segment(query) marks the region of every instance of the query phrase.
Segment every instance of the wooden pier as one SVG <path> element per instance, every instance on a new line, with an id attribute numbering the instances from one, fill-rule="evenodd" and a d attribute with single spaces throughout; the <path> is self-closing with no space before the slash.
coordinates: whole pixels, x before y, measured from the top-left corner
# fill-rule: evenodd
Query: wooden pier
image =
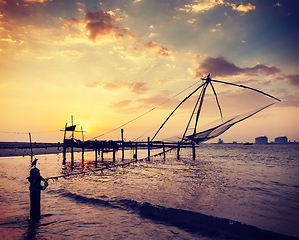
<path id="1" fill-rule="evenodd" d="M 180 149 L 185 148 L 192 148 L 193 158 L 195 160 L 195 143 L 175 142 L 154 141 L 150 141 L 148 137 L 148 141 L 122 141 L 124 140 L 116 141 L 111 140 L 107 141 L 100 141 L 96 140 L 90 141 L 81 141 L 74 139 L 65 139 L 63 146 L 63 156 L 64 162 L 66 159 L 66 153 L 68 148 L 70 148 L 71 156 L 71 160 L 74 160 L 73 154 L 74 152 L 74 148 L 78 148 L 82 150 L 82 159 L 86 149 L 95 151 L 95 161 L 97 161 L 99 156 L 101 156 L 101 161 L 104 161 L 103 153 L 107 152 L 111 152 L 113 155 L 112 159 L 114 164 L 116 160 L 116 152 L 121 151 L 122 160 L 124 160 L 125 152 L 127 150 L 134 150 L 133 158 L 138 161 L 138 150 L 147 150 L 147 155 L 146 159 L 150 161 L 151 155 L 151 150 L 161 149 L 161 154 L 165 160 L 166 156 L 166 152 L 170 150 L 177 149 L 177 154 L 178 160 L 180 157 Z"/>
<path id="2" fill-rule="evenodd" d="M 67 149 L 70 148 L 71 156 L 71 160 L 73 164 L 74 158 L 74 148 L 81 149 L 82 153 L 82 160 L 84 156 L 85 149 L 94 150 L 95 154 L 95 161 L 97 164 L 98 156 L 101 156 L 101 160 L 103 163 L 104 159 L 103 153 L 108 152 L 112 152 L 113 156 L 113 164 L 116 160 L 116 151 L 122 151 L 122 162 L 124 159 L 126 149 L 127 150 L 134 150 L 133 159 L 137 161 L 138 159 L 138 150 L 143 149 L 147 149 L 147 155 L 146 160 L 150 160 L 151 156 L 151 150 L 161 149 L 161 153 L 158 155 L 163 154 L 164 160 L 166 156 L 166 152 L 177 148 L 177 154 L 178 160 L 180 157 L 180 148 L 193 148 L 193 159 L 195 159 L 195 143 L 191 141 L 187 142 L 182 141 L 176 142 L 156 141 L 150 140 L 149 136 L 146 141 L 124 141 L 124 129 L 121 129 L 121 140 L 115 140 L 117 141 L 109 140 L 90 140 L 84 141 L 84 132 L 81 126 L 81 131 L 76 131 L 76 125 L 73 124 L 73 116 L 71 116 L 71 126 L 67 126 L 66 122 L 65 127 L 62 131 L 64 131 L 64 137 L 62 146 L 63 148 L 63 164 L 66 160 Z M 82 133 L 82 140 L 74 139 L 75 132 L 79 132 Z M 67 136 L 67 132 L 72 132 L 68 138 Z"/>

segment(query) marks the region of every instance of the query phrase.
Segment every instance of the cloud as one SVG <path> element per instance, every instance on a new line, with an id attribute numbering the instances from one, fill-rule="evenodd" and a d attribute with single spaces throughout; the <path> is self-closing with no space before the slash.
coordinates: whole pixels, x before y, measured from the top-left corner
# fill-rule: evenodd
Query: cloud
<path id="1" fill-rule="evenodd" d="M 194 0 L 194 4 L 185 5 L 185 8 L 179 8 L 179 10 L 189 12 L 195 12 L 193 13 L 203 12 L 211 9 L 218 5 L 222 5 L 224 4 L 223 0 L 206 0 L 202 1 L 198 0 Z"/>
<path id="2" fill-rule="evenodd" d="M 11 1 L 13 0 L 8 1 L 0 0 L 0 8 L 1 24 L 6 23 L 11 27 L 13 27 L 11 23 L 14 23 L 16 27 L 25 26 L 23 25 L 32 24 L 36 24 L 34 25 L 42 24 L 42 21 L 40 21 L 41 16 L 42 17 L 47 19 L 48 15 L 45 10 L 45 7 L 49 1 L 41 0 L 36 0 L 26 1 L 22 0 L 16 1 Z M 35 22 L 38 17 L 39 21 Z M 14 21 L 11 20 L 13 19 Z"/>
<path id="3" fill-rule="evenodd" d="M 257 64 L 257 65 L 251 68 L 244 68 L 246 76 L 247 75 L 255 75 L 259 73 L 264 75 L 265 76 L 272 76 L 277 74 L 281 72 L 279 68 L 275 67 L 271 67 L 261 64 Z"/>
<path id="4" fill-rule="evenodd" d="M 160 78 L 162 79 L 157 79 L 155 82 L 160 86 L 166 83 L 172 81 L 170 79 L 166 78 Z"/>
<path id="5" fill-rule="evenodd" d="M 145 68 L 144 72 L 148 73 L 146 72 L 148 72 L 157 66 L 157 64 L 150 64 Z"/>
<path id="6" fill-rule="evenodd" d="M 101 81 L 96 81 L 98 82 L 94 82 L 85 84 L 85 86 L 91 88 L 95 88 L 101 86 Z"/>
<path id="7" fill-rule="evenodd" d="M 193 0 L 194 4 L 185 5 L 183 8 L 179 8 L 178 10 L 183 11 L 196 13 L 203 12 L 210 10 L 214 8 L 219 5 L 223 5 L 232 7 L 232 10 L 237 11 L 241 13 L 241 15 L 243 15 L 247 12 L 251 10 L 254 10 L 256 7 L 250 3 L 249 3 L 246 5 L 240 4 L 238 7 L 237 5 L 233 3 L 225 2 L 222 0 Z"/>
<path id="8" fill-rule="evenodd" d="M 192 24 L 197 21 L 195 20 L 197 19 L 190 19 L 192 20 L 188 20 L 187 22 Z"/>
<path id="9" fill-rule="evenodd" d="M 136 37 L 132 34 L 126 29 L 120 26 L 117 26 L 116 21 L 120 20 L 122 18 L 118 15 L 112 12 L 102 11 L 98 12 L 94 12 L 86 11 L 84 20 L 86 21 L 86 25 L 85 27 L 89 33 L 88 38 L 93 41 L 94 41 L 98 38 L 105 37 L 111 37 L 111 36 L 118 39 L 120 38 L 124 38 L 124 36 L 128 36 L 132 38 Z"/>
<path id="10" fill-rule="evenodd" d="M 128 111 L 126 110 L 128 109 L 126 107 L 130 106 L 131 102 L 132 103 L 132 101 L 127 99 L 128 100 L 123 100 L 118 102 L 114 102 L 110 104 L 110 108 L 117 110 L 117 112 L 121 112 L 125 113 Z M 120 109 L 124 111 L 122 111 L 118 110 Z M 125 107 L 127 109 L 125 109 L 124 109 Z"/>
<path id="11" fill-rule="evenodd" d="M 149 90 L 149 87 L 146 86 L 146 83 L 138 82 L 127 82 L 120 80 L 114 80 L 113 82 L 105 83 L 98 81 L 86 84 L 85 85 L 86 87 L 93 88 L 102 87 L 107 90 L 110 91 L 116 91 L 122 88 L 127 88 L 129 89 L 131 93 L 138 94 L 142 94 Z"/>
<path id="12" fill-rule="evenodd" d="M 173 56 L 173 52 L 168 49 L 168 48 L 158 44 L 154 42 L 148 42 L 144 44 L 140 43 L 147 49 L 151 49 L 155 51 L 156 55 L 159 55 L 163 57 L 171 57 Z"/>
<path id="13" fill-rule="evenodd" d="M 36 2 L 43 3 L 52 1 L 54 0 L 24 0 L 24 2 Z"/>
<path id="14" fill-rule="evenodd" d="M 81 37 L 80 33 L 84 35 L 86 34 L 88 39 L 94 42 L 102 40 L 103 38 L 108 39 L 116 39 L 120 40 L 124 38 L 124 37 L 128 37 L 132 39 L 136 39 L 136 37 L 126 28 L 122 26 L 118 23 L 122 18 L 120 15 L 116 14 L 111 11 L 102 11 L 94 12 L 86 11 L 84 17 L 84 19 L 80 20 L 73 18 L 64 18 L 63 21 L 67 24 L 72 27 L 79 27 L 72 30 L 77 33 L 70 35 L 75 38 Z M 83 28 L 80 29 L 80 25 L 83 25 Z M 69 28 L 64 26 L 65 30 Z"/>
<path id="15" fill-rule="evenodd" d="M 249 68 L 241 68 L 237 66 L 233 63 L 228 62 L 224 57 L 220 57 L 214 58 L 207 56 L 203 57 L 199 55 L 195 57 L 195 69 L 190 69 L 190 71 L 194 77 L 202 77 L 210 73 L 213 78 L 218 77 L 225 78 L 225 77 L 242 75 L 249 76 L 257 76 L 259 73 L 267 77 L 272 77 L 276 75 L 281 73 L 280 69 L 276 67 L 272 66 L 268 66 L 263 64 L 258 64 L 253 67 Z M 198 62 L 203 58 L 204 58 L 202 62 Z"/>
<path id="16" fill-rule="evenodd" d="M 235 4 L 231 3 L 233 4 L 227 4 L 233 7 L 231 8 L 236 11 L 241 12 L 243 14 L 244 14 L 249 11 L 252 10 L 256 9 L 257 8 L 253 5 L 251 5 L 251 3 L 246 4 L 248 5 L 244 5 L 240 4 L 239 6 L 235 6 L 237 5 Z"/>
<path id="17" fill-rule="evenodd" d="M 154 37 L 159 35 L 156 33 L 152 33 L 148 36 L 150 37 Z"/>
<path id="18" fill-rule="evenodd" d="M 126 100 L 122 100 L 117 102 L 113 102 L 109 107 L 115 111 L 124 114 L 139 113 L 148 109 L 154 108 L 159 106 L 159 109 L 172 109 L 181 101 L 178 99 L 170 99 L 166 97 L 160 96 L 154 96 L 147 98 L 143 98 L 137 99 L 133 101 L 128 99 Z M 163 103 L 162 105 L 160 104 Z"/>
<path id="19" fill-rule="evenodd" d="M 80 20 L 73 18 L 65 18 L 63 19 L 65 23 L 71 26 L 77 26 L 83 24 L 84 26 L 84 30 L 77 29 L 72 29 L 75 33 L 70 36 L 77 38 L 77 37 L 81 37 L 80 30 L 82 34 L 85 29 L 87 33 L 87 38 L 93 42 L 100 41 L 104 38 L 122 40 L 125 36 L 133 40 L 135 45 L 131 48 L 137 52 L 147 49 L 154 51 L 156 55 L 163 57 L 172 57 L 174 53 L 166 47 L 156 43 L 152 42 L 143 43 L 138 40 L 135 35 L 126 28 L 122 26 L 118 23 L 122 18 L 121 16 L 110 11 L 109 12 L 105 11 L 93 12 L 87 11 L 85 14 L 84 20 Z M 156 36 L 158 34 L 152 33 L 150 37 Z M 64 26 L 65 30 L 69 27 Z"/>
<path id="20" fill-rule="evenodd" d="M 289 75 L 285 75 L 282 77 L 278 79 L 289 82 L 293 85 L 297 86 L 298 88 L 299 86 L 299 75 L 295 75 L 287 74 Z"/>

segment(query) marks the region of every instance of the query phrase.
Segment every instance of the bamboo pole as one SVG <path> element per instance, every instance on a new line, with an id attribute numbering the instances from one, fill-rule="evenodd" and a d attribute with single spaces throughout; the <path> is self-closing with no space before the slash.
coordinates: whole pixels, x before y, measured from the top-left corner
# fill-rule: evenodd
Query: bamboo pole
<path id="1" fill-rule="evenodd" d="M 31 150 L 31 163 L 33 159 L 33 151 L 32 146 L 31 133 L 29 132 L 30 148 Z"/>

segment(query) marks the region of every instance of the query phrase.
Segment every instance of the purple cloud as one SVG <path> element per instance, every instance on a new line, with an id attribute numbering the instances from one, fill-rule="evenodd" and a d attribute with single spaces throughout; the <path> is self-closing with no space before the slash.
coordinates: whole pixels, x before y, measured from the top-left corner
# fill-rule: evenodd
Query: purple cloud
<path id="1" fill-rule="evenodd" d="M 242 75 L 251 76 L 256 76 L 259 74 L 261 74 L 267 77 L 276 75 L 277 74 L 281 73 L 280 69 L 276 67 L 272 66 L 268 66 L 263 64 L 258 64 L 253 67 L 249 68 L 241 68 L 235 65 L 235 64 L 228 61 L 223 57 L 221 57 L 213 58 L 208 56 L 200 63 L 196 62 L 196 67 L 194 71 L 195 75 L 195 77 L 201 77 L 210 73 L 214 78 L 217 77 L 225 78 L 225 77 Z M 197 57 L 198 60 L 201 57 Z"/>
<path id="2" fill-rule="evenodd" d="M 291 84 L 296 86 L 299 87 L 299 75 L 293 75 L 289 74 L 287 75 L 286 75 L 282 78 L 280 78 L 281 80 L 290 82 Z"/>

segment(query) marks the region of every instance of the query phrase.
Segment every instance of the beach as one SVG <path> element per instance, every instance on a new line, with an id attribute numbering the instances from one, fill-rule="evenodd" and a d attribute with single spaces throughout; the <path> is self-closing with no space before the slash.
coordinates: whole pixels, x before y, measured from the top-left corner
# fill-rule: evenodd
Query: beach
<path id="1" fill-rule="evenodd" d="M 31 152 L 30 143 L 22 142 L 0 142 L 0 157 L 19 156 L 30 156 Z M 63 152 L 63 148 L 61 144 L 59 143 L 32 143 L 32 149 L 33 155 L 50 154 L 58 154 Z M 78 149 L 74 148 L 74 152 L 80 151 L 83 149 Z M 68 148 L 66 152 L 70 152 L 70 148 Z"/>

